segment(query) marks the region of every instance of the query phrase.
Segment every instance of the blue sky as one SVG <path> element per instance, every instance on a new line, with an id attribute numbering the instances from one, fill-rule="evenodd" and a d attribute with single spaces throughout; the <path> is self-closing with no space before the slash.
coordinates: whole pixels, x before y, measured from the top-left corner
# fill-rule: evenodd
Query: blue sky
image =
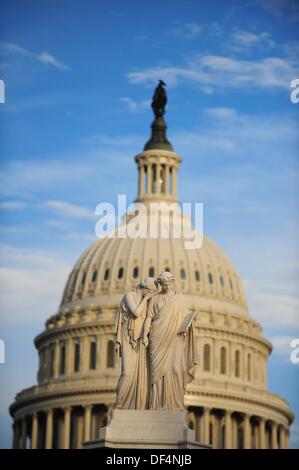
<path id="1" fill-rule="evenodd" d="M 68 273 L 83 249 L 94 240 L 94 209 L 100 201 L 116 202 L 117 193 L 126 193 L 129 202 L 136 196 L 137 176 L 133 158 L 141 149 L 148 137 L 152 115 L 149 103 L 157 80 L 161 78 L 167 83 L 169 102 L 166 116 L 169 128 L 169 137 L 176 151 L 184 157 L 180 173 L 180 195 L 182 201 L 204 202 L 204 229 L 206 234 L 218 243 L 231 258 L 244 282 L 252 316 L 264 326 L 264 334 L 275 346 L 269 362 L 269 389 L 282 395 L 288 400 L 294 413 L 299 416 L 298 367 L 289 362 L 290 340 L 299 336 L 298 313 L 298 275 L 299 271 L 298 234 L 298 105 L 290 102 L 290 81 L 299 77 L 299 8 L 297 0 L 231 1 L 90 1 L 72 0 L 55 1 L 3 0 L 1 4 L 0 33 L 0 77 L 6 84 L 6 104 L 0 104 L 0 297 L 1 313 L 0 336 L 6 343 L 6 364 L 0 364 L 1 401 L 0 406 L 0 447 L 9 447 L 11 443 L 10 422 L 7 410 L 16 392 L 36 382 L 37 357 L 32 338 L 42 330 L 45 319 L 56 311 Z M 299 421 L 297 417 L 292 434 L 292 445 L 299 448 Z"/>

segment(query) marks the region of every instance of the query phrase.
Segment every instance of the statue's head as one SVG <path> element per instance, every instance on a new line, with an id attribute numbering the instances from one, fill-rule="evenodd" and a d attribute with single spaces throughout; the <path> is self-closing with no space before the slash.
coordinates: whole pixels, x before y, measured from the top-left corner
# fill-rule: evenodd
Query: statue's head
<path id="1" fill-rule="evenodd" d="M 149 277 L 145 279 L 140 283 L 140 288 L 143 295 L 143 296 L 149 293 L 152 293 L 157 291 L 159 287 L 158 283 L 156 279 L 152 277 Z"/>
<path id="2" fill-rule="evenodd" d="M 159 276 L 157 280 L 159 284 L 160 284 L 163 292 L 168 292 L 166 291 L 171 290 L 172 285 L 173 286 L 175 279 L 174 275 L 168 271 L 163 271 Z"/>

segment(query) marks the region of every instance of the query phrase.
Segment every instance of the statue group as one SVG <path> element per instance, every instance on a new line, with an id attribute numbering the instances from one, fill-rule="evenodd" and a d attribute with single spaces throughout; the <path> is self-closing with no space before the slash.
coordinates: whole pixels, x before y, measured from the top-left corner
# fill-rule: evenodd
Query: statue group
<path id="1" fill-rule="evenodd" d="M 193 321 L 194 314 L 188 312 L 182 295 L 174 289 L 174 275 L 167 271 L 161 273 L 158 278 L 147 278 L 122 298 L 119 309 L 116 337 L 116 349 L 121 359 L 121 373 L 118 384 L 115 408 L 127 410 L 184 410 L 184 395 L 186 384 L 194 380 L 195 368 L 198 361 L 197 354 Z"/>

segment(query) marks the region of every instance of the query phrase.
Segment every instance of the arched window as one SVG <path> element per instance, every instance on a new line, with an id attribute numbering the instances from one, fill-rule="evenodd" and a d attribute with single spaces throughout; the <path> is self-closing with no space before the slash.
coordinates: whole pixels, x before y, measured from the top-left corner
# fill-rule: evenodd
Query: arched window
<path id="1" fill-rule="evenodd" d="M 109 278 L 110 273 L 110 269 L 108 268 L 106 268 L 104 274 L 104 279 L 106 282 Z"/>
<path id="2" fill-rule="evenodd" d="M 81 286 L 84 286 L 86 278 L 86 272 L 84 272 L 81 280 Z"/>
<path id="3" fill-rule="evenodd" d="M 94 270 L 92 277 L 92 283 L 95 283 L 97 279 L 97 277 L 98 271 L 96 270 Z"/>
<path id="4" fill-rule="evenodd" d="M 221 276 L 219 277 L 220 281 L 221 287 L 224 287 L 224 281 L 223 276 Z"/>
<path id="5" fill-rule="evenodd" d="M 80 343 L 78 342 L 75 343 L 74 356 L 74 372 L 79 372 L 80 368 Z"/>
<path id="6" fill-rule="evenodd" d="M 91 341 L 90 346 L 90 362 L 89 366 L 91 370 L 97 369 L 96 368 L 97 345 L 95 339 L 94 341 Z"/>
<path id="7" fill-rule="evenodd" d="M 124 272 L 124 268 L 122 267 L 120 267 L 118 271 L 118 279 L 119 279 L 123 278 Z"/>
<path id="8" fill-rule="evenodd" d="M 139 274 L 139 269 L 136 265 L 133 269 L 133 277 L 134 279 L 138 278 Z"/>
<path id="9" fill-rule="evenodd" d="M 115 359 L 114 342 L 110 340 L 107 344 L 107 368 L 114 368 L 115 363 Z"/>
<path id="10" fill-rule="evenodd" d="M 60 373 L 61 375 L 65 374 L 66 358 L 66 347 L 65 345 L 61 345 L 60 352 Z"/>
<path id="11" fill-rule="evenodd" d="M 237 350 L 235 353 L 235 375 L 236 377 L 240 377 L 240 351 Z"/>
<path id="12" fill-rule="evenodd" d="M 226 348 L 225 347 L 221 347 L 220 352 L 220 373 L 222 374 L 226 374 L 226 369 L 227 367 L 226 362 L 227 364 L 227 359 Z"/>
<path id="13" fill-rule="evenodd" d="M 170 268 L 168 267 L 166 267 L 165 270 L 166 272 L 170 272 Z"/>
<path id="14" fill-rule="evenodd" d="M 231 289 L 233 289 L 233 286 L 232 281 L 233 280 L 229 279 L 229 284 Z"/>
<path id="15" fill-rule="evenodd" d="M 195 270 L 195 279 L 198 283 L 200 280 L 200 272 L 197 270 Z"/>
<path id="16" fill-rule="evenodd" d="M 203 353 L 203 359 L 204 357 L 203 365 L 204 371 L 210 371 L 211 367 L 211 348 L 209 344 L 205 344 L 204 346 Z"/>
<path id="17" fill-rule="evenodd" d="M 210 284 L 213 284 L 213 277 L 211 273 L 208 273 L 208 279 Z"/>
<path id="18" fill-rule="evenodd" d="M 252 375 L 252 360 L 250 352 L 247 357 L 247 373 L 248 381 L 251 381 Z"/>
<path id="19" fill-rule="evenodd" d="M 180 271 L 180 275 L 181 279 L 185 280 L 186 278 L 186 270 L 183 268 L 181 268 Z"/>
<path id="20" fill-rule="evenodd" d="M 151 277 L 154 277 L 155 275 L 155 269 L 154 267 L 150 267 L 149 270 L 148 274 L 150 278 Z"/>

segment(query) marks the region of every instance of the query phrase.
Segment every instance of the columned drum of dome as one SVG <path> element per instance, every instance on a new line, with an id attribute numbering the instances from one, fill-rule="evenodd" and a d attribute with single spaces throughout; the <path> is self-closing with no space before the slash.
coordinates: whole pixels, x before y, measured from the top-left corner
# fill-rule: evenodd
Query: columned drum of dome
<path id="1" fill-rule="evenodd" d="M 200 249 L 186 250 L 183 238 L 155 238 L 103 238 L 92 244 L 80 257 L 69 276 L 58 311 L 46 321 L 45 330 L 34 340 L 39 355 L 38 384 L 19 392 L 10 408 L 13 419 L 13 448 L 80 448 L 83 440 L 96 439 L 100 427 L 106 425 L 107 417 L 115 402 L 115 391 L 119 375 L 119 361 L 114 352 L 116 315 L 121 297 L 141 280 L 149 276 L 156 276 L 163 271 L 170 271 L 175 275 L 177 287 L 183 295 L 190 311 L 196 313 L 195 328 L 200 360 L 195 380 L 187 386 L 185 397 L 189 426 L 195 430 L 196 439 L 215 448 L 284 448 L 288 447 L 289 429 L 293 416 L 285 400 L 267 389 L 267 365 L 272 346 L 262 335 L 262 328 L 249 314 L 242 282 L 232 263 L 214 242 L 205 237 Z M 142 152 L 135 157 L 138 173 L 136 202 L 143 202 L 146 207 L 152 202 L 177 203 L 178 175 L 181 158 L 173 149 L 166 136 L 165 105 L 161 108 L 153 100 L 154 120 L 151 137 Z"/>

